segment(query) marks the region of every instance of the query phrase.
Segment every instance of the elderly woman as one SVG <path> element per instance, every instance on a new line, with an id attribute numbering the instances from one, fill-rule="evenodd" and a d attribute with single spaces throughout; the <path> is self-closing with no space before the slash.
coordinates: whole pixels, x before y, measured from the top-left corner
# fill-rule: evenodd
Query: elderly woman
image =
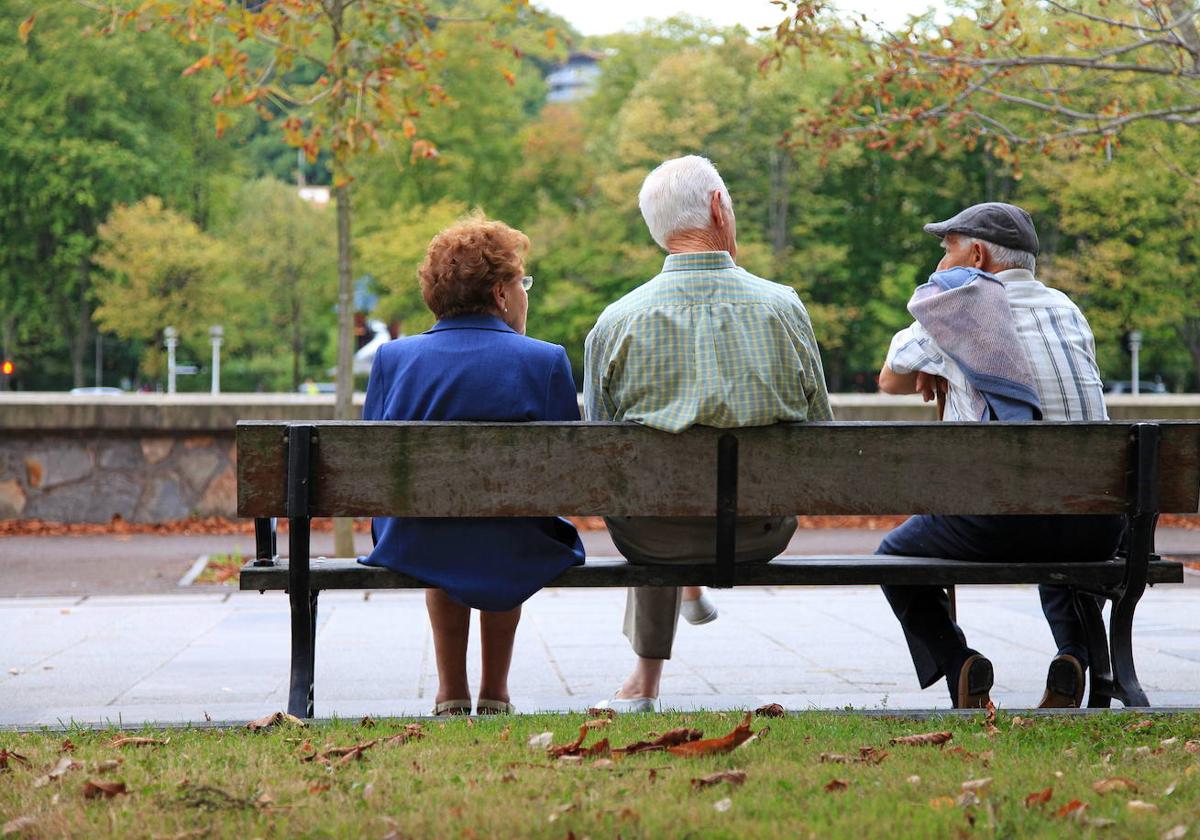
<path id="1" fill-rule="evenodd" d="M 526 235 L 503 224 L 475 214 L 434 236 L 418 274 L 423 297 L 438 321 L 428 332 L 390 342 L 379 349 L 371 371 L 363 413 L 363 420 L 424 421 L 500 421 L 579 420 L 577 396 L 565 349 L 524 336 L 532 278 L 525 274 L 524 257 L 530 245 Z M 429 584 L 425 599 L 432 626 L 439 682 L 434 715 L 471 714 L 466 662 L 471 608 L 480 610 L 482 671 L 476 713 L 512 713 L 507 679 L 522 602 L 565 570 L 584 561 L 584 551 L 575 528 L 562 518 L 376 518 L 373 523 L 374 551 L 360 562 L 404 572 Z"/>

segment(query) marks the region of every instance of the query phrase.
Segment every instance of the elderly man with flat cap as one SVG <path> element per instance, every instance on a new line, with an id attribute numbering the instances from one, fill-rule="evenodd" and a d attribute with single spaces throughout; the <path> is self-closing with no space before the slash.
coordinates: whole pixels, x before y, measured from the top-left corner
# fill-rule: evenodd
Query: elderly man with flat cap
<path id="1" fill-rule="evenodd" d="M 1031 216 L 1021 208 L 1001 202 L 970 206 L 949 220 L 924 226 L 925 231 L 941 238 L 944 254 L 929 282 L 917 288 L 908 307 L 916 322 L 895 336 L 880 374 L 880 389 L 891 394 L 945 394 L 945 421 L 1023 420 L 1107 421 L 1092 331 L 1082 313 L 1066 295 L 1037 281 L 1035 272 L 1039 243 Z M 1104 560 L 1114 555 L 1125 527 L 1120 516 L 921 516 L 914 516 L 888 534 L 878 549 L 878 554 L 943 557 L 980 562 L 1022 560 L 1032 562 Z M 951 617 L 947 593 L 937 586 L 886 586 L 884 592 L 904 630 L 922 688 L 945 676 L 954 707 L 986 707 L 994 678 L 991 662 L 967 644 L 964 633 Z M 1041 707 L 1080 706 L 1088 654 L 1086 636 L 1068 588 L 1043 586 L 1040 590 L 1043 609 L 1059 651 L 1050 664 Z"/>

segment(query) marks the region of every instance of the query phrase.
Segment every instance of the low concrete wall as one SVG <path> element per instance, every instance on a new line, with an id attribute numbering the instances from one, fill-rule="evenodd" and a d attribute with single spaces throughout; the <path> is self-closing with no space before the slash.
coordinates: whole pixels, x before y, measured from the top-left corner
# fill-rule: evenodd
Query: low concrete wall
<path id="1" fill-rule="evenodd" d="M 61 393 L 0 393 L 0 519 L 35 518 L 67 522 L 109 522 L 116 515 L 133 522 L 156 523 L 200 515 L 234 516 L 236 508 L 236 453 L 234 431 L 237 420 L 320 420 L 333 418 L 333 397 L 275 394 L 69 396 Z M 926 421 L 935 419 L 934 408 L 917 397 L 892 397 L 874 394 L 832 394 L 833 411 L 839 420 Z M 1113 396 L 1107 401 L 1112 419 L 1200 419 L 1200 394 L 1173 396 Z"/>

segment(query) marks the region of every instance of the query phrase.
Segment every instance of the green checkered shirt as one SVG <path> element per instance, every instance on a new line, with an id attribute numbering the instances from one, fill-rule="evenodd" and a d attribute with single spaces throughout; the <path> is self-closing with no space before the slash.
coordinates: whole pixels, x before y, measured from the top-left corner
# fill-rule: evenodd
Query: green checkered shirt
<path id="1" fill-rule="evenodd" d="M 678 432 L 695 425 L 725 428 L 832 419 L 820 356 L 807 312 L 793 289 L 761 279 L 738 267 L 727 252 L 669 254 L 660 274 L 607 307 L 588 336 L 585 347 L 584 409 L 588 420 L 631 420 L 663 431 Z"/>

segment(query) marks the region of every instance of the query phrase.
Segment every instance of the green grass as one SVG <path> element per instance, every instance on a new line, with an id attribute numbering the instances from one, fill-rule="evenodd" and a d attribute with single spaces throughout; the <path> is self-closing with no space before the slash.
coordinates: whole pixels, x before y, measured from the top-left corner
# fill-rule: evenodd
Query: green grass
<path id="1" fill-rule="evenodd" d="M 31 837 L 517 837 L 922 837 L 1167 837 L 1179 825 L 1200 839 L 1200 715 L 1152 716 L 1147 727 L 1136 714 L 1040 717 L 1023 726 L 1001 713 L 995 734 L 986 734 L 983 716 L 914 720 L 811 713 L 753 722 L 771 731 L 729 754 L 687 758 L 656 751 L 613 760 L 563 763 L 528 745 L 531 736 L 550 730 L 557 745 L 573 740 L 583 717 L 550 715 L 423 721 L 424 737 L 396 745 L 378 744 L 341 767 L 300 760 L 311 749 L 346 746 L 403 731 L 403 721 L 324 723 L 304 728 L 144 731 L 135 734 L 171 739 L 167 745 L 114 747 L 115 730 L 60 733 L 0 733 L 0 746 L 28 757 L 29 767 L 10 758 L 8 771 L 0 771 L 0 824 L 28 816 Z M 726 734 L 741 718 L 732 712 L 620 717 L 589 736 L 585 746 L 603 737 L 618 747 L 682 725 L 702 730 L 707 738 Z M 60 761 L 64 736 L 76 746 L 69 755 L 85 766 L 39 787 L 34 782 Z M 944 747 L 888 745 L 893 737 L 937 730 L 954 733 Z M 110 799 L 85 799 L 84 784 L 91 779 L 125 783 L 131 793 Z M 726 769 L 745 770 L 746 783 L 695 789 L 690 780 Z M 867 745 L 889 751 L 882 763 L 828 763 L 822 752 L 854 757 Z M 1138 792 L 1097 793 L 1094 783 L 1117 775 L 1133 781 Z M 966 781 L 992 778 L 973 804 L 959 802 Z M 1027 809 L 1025 796 L 1052 787 L 1049 803 Z M 1076 798 L 1087 805 L 1082 817 L 1054 815 Z M 1132 798 L 1154 804 L 1157 810 L 1131 810 Z M 834 778 L 849 782 L 841 793 L 825 790 Z M 123 760 L 102 774 L 98 761 Z"/>

